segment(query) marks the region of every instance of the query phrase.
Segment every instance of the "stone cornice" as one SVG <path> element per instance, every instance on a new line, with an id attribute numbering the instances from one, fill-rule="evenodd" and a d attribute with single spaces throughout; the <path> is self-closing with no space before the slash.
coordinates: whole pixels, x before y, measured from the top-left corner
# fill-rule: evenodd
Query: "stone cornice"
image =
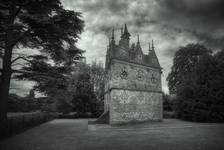
<path id="1" fill-rule="evenodd" d="M 146 65 L 134 62 L 129 61 L 127 60 L 123 60 L 115 58 L 111 58 L 110 61 L 110 63 L 117 62 L 125 64 L 133 65 L 139 67 L 151 69 L 156 71 L 160 71 L 161 74 L 162 72 L 162 68 L 160 68 L 162 67 L 158 68 L 151 66 Z"/>
<path id="2" fill-rule="evenodd" d="M 108 89 L 108 90 L 104 92 L 104 94 L 108 94 L 107 93 L 112 91 L 113 90 L 125 90 L 132 91 L 143 92 L 147 92 L 158 93 L 162 93 L 162 91 L 150 90 L 138 89 L 124 88 L 112 88 Z"/>

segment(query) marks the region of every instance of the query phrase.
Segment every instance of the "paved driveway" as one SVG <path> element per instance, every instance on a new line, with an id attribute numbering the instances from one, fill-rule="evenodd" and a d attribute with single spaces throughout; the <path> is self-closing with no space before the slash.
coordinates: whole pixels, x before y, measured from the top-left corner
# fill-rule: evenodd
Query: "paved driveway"
<path id="1" fill-rule="evenodd" d="M 147 123 L 112 127 L 108 125 L 88 125 L 88 120 L 84 119 L 71 120 L 67 119 L 57 119 L 59 120 L 54 120 L 36 127 L 10 138 L 0 141 L 0 150 L 102 150 L 153 150 L 224 150 L 224 124 L 193 123 L 172 119 L 167 119 L 160 123 Z"/>

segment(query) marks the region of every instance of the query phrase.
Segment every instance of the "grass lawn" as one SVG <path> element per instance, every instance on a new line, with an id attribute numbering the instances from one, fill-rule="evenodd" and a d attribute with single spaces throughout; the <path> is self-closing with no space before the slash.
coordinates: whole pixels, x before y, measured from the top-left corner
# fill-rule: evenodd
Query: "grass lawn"
<path id="1" fill-rule="evenodd" d="M 166 119 L 162 122 L 146 123 L 139 124 L 118 126 L 100 125 L 88 125 L 88 119 L 82 119 L 71 120 L 67 119 L 57 119 L 41 125 L 26 131 L 13 137 L 0 141 L 0 150 L 89 150 L 98 150 L 102 149 L 109 150 L 176 150 L 224 150 L 224 124 L 206 123 L 195 123 L 177 120 L 175 119 Z"/>

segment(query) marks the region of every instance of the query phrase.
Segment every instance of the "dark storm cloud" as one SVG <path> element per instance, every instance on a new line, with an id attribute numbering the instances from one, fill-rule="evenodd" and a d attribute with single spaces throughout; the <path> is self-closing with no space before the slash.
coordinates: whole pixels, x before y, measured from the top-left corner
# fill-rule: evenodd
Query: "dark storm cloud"
<path id="1" fill-rule="evenodd" d="M 113 26 L 116 29 L 120 28 L 124 23 L 128 24 L 134 32 L 149 31 L 148 28 L 150 26 L 155 26 L 153 31 L 158 32 L 175 40 L 179 33 L 183 32 L 187 32 L 188 35 L 196 37 L 198 40 L 195 42 L 199 42 L 202 44 L 216 48 L 224 47 L 224 42 L 222 42 L 224 39 L 223 30 L 224 22 L 224 0 L 87 0 L 75 0 L 77 1 L 69 0 L 64 0 L 65 5 L 72 9 L 76 8 L 82 12 L 86 17 L 86 29 L 91 31 L 97 34 L 101 33 L 108 34 L 111 30 Z"/>
<path id="2" fill-rule="evenodd" d="M 112 13 L 119 13 L 117 14 L 121 13 L 126 10 L 128 5 L 128 1 L 122 0 L 102 0 L 104 1 L 100 0 L 89 0 L 91 1 L 86 2 L 88 1 L 82 1 L 84 2 L 82 6 L 80 7 L 85 8 L 82 10 L 87 11 L 91 11 L 93 13 L 98 13 L 105 9 L 111 12 Z"/>
<path id="3" fill-rule="evenodd" d="M 224 11 L 223 7 L 224 5 L 224 1 L 222 0 L 158 0 L 158 1 L 162 7 L 166 8 L 174 13 L 177 13 L 185 15 L 187 17 L 194 16 L 198 16 L 204 18 L 204 17 L 208 18 L 212 17 L 214 19 L 219 19 L 217 20 L 224 19 Z"/>
<path id="4" fill-rule="evenodd" d="M 139 34 L 141 42 L 144 52 L 147 52 L 148 46 L 148 42 L 154 39 L 156 48 L 156 52 L 159 58 L 161 65 L 164 69 L 163 84 L 163 89 L 167 89 L 166 83 L 165 79 L 169 71 L 172 64 L 172 59 L 174 54 L 178 49 L 178 47 L 191 43 L 200 43 L 212 49 L 219 49 L 224 47 L 224 4 L 224 0 L 63 0 L 63 4 L 69 9 L 82 12 L 86 24 L 85 31 L 82 35 L 82 40 L 79 41 L 79 46 L 86 50 L 86 56 L 89 63 L 97 58 L 104 62 L 106 48 L 108 41 L 108 36 L 110 36 L 112 27 L 115 28 L 116 40 L 118 40 L 120 33 L 120 27 L 127 23 L 131 36 L 131 42 L 136 42 L 136 35 Z"/>
<path id="5" fill-rule="evenodd" d="M 161 7 L 160 8 L 157 14 L 158 14 L 163 17 L 159 18 L 167 24 L 189 33 L 193 36 L 197 37 L 199 43 L 204 44 L 209 47 L 216 49 L 219 49 L 224 47 L 224 28 L 223 30 L 224 22 L 224 1 L 222 0 L 196 0 L 198 1 L 192 0 L 159 0 L 157 4 Z"/>
<path id="6" fill-rule="evenodd" d="M 126 22 L 132 29 L 135 33 L 148 30 L 148 26 L 155 26 L 155 32 L 159 32 L 164 35 L 169 37 L 174 40 L 176 39 L 180 32 L 187 32 L 188 36 L 193 36 L 197 38 L 197 42 L 204 44 L 209 47 L 217 49 L 224 47 L 224 35 L 219 32 L 223 32 L 224 20 L 224 0 L 160 0 L 156 1 L 152 0 L 131 0 L 127 1 L 123 0 L 94 0 L 87 2 L 82 0 L 78 0 L 83 3 L 76 3 L 80 7 L 85 11 L 91 12 L 86 16 L 90 17 L 94 14 L 98 14 L 98 17 L 92 19 L 92 21 L 87 25 L 86 29 L 92 31 L 97 34 L 102 32 L 108 36 L 113 26 L 116 29 L 120 28 Z"/>
<path id="7" fill-rule="evenodd" d="M 128 5 L 128 1 L 124 0 L 107 0 L 108 2 L 108 4 L 105 0 L 104 2 L 106 5 L 107 6 L 108 5 L 109 10 L 113 13 L 120 13 L 125 12 L 126 8 L 127 10 Z"/>
<path id="8" fill-rule="evenodd" d="M 68 7 L 72 9 L 76 8 L 76 10 L 81 11 L 85 17 L 85 18 L 89 20 L 88 24 L 86 24 L 86 29 L 95 32 L 96 34 L 100 32 L 110 32 L 113 26 L 116 29 L 120 28 L 125 23 L 126 23 L 130 26 L 139 27 L 137 28 L 142 27 L 148 25 L 149 23 L 153 23 L 154 24 L 158 22 L 154 20 L 153 21 L 150 15 L 151 7 L 153 6 L 152 3 L 155 0 L 92 0 L 88 1 L 84 0 L 75 0 L 77 1 L 69 0 L 65 0 L 61 1 Z"/>
<path id="9" fill-rule="evenodd" d="M 90 20 L 91 21 L 87 24 L 86 25 L 86 29 L 95 32 L 96 34 L 100 32 L 108 33 L 111 30 L 112 26 L 116 24 L 118 18 L 124 16 L 128 7 L 128 1 L 124 0 L 89 0 L 91 1 L 79 0 L 75 1 L 69 0 L 64 0 L 65 3 L 71 4 L 75 6 L 75 8 L 77 8 L 81 9 L 86 18 Z"/>

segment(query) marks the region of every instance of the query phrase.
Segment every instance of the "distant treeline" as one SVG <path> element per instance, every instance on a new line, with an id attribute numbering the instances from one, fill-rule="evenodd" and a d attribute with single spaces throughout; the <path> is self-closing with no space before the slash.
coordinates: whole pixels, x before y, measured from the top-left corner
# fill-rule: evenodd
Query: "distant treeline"
<path id="1" fill-rule="evenodd" d="M 42 111 L 54 111 L 54 101 L 51 99 L 47 97 L 36 98 L 28 97 L 21 97 L 15 94 L 11 94 L 9 95 L 8 104 L 8 112 L 32 112 L 41 110 Z"/>

